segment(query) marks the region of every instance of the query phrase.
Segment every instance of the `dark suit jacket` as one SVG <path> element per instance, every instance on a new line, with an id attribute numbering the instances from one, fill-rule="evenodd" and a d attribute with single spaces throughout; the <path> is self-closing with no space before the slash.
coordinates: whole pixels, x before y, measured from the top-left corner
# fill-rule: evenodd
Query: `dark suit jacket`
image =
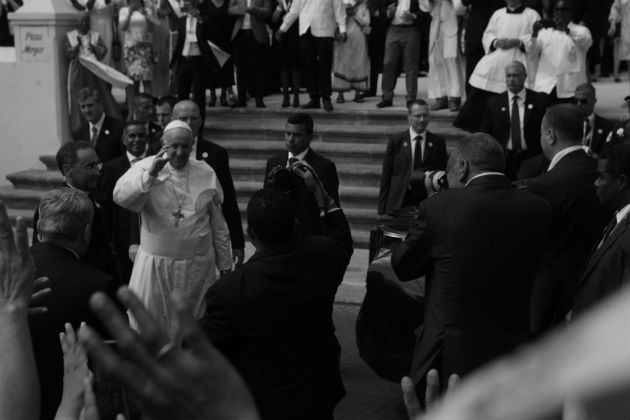
<path id="1" fill-rule="evenodd" d="M 467 187 L 439 192 L 420 203 L 420 213 L 416 224 L 405 240 L 392 256 L 392 267 L 400 279 L 405 282 L 426 274 L 425 323 L 415 332 L 418 338 L 411 373 L 415 383 L 419 382 L 432 367 L 436 367 L 443 379 L 454 373 L 464 375 L 498 356 L 510 352 L 529 337 L 529 297 L 536 269 L 543 255 L 551 227 L 551 208 L 545 201 L 513 186 L 505 175 L 487 175 L 473 180 Z"/>
<path id="2" fill-rule="evenodd" d="M 409 129 L 388 141 L 387 148 L 383 163 L 378 204 L 378 214 L 386 214 L 401 207 L 409 184 L 409 179 L 412 172 L 411 163 L 411 143 Z M 445 170 L 447 162 L 446 148 L 444 139 L 427 131 L 421 167 L 424 170 Z"/>
<path id="3" fill-rule="evenodd" d="M 90 296 L 97 291 L 104 291 L 113 296 L 113 292 L 110 288 L 114 280 L 103 272 L 87 263 L 77 260 L 71 251 L 50 243 L 35 243 L 31 249 L 36 269 L 36 275 L 49 277 L 52 293 L 41 303 L 49 309 L 46 314 L 29 316 L 29 325 L 41 389 L 41 418 L 46 419 L 54 418 L 56 411 L 61 400 L 63 385 L 63 357 L 58 334 L 64 331 L 64 323 L 70 322 L 76 330 L 81 322 L 85 322 L 107 338 L 105 330 L 88 305 Z"/>
<path id="4" fill-rule="evenodd" d="M 201 53 L 202 60 L 207 71 L 212 73 L 218 70 L 220 67 L 208 44 L 203 25 L 208 23 L 203 22 L 203 17 L 201 17 L 202 22 L 198 22 L 196 29 L 197 42 Z M 186 29 L 186 23 L 187 17 L 183 16 L 177 23 L 177 40 L 170 63 L 170 68 L 176 73 L 180 63 L 183 58 L 182 53 L 185 41 Z"/>
<path id="5" fill-rule="evenodd" d="M 551 162 L 545 157 L 543 153 L 540 153 L 537 155 L 524 160 L 521 164 L 517 175 L 517 179 L 524 180 L 534 178 L 546 172 Z"/>
<path id="6" fill-rule="evenodd" d="M 111 228 L 107 221 L 106 215 L 98 193 L 90 193 L 89 196 L 94 207 L 94 217 L 92 223 L 92 227 L 90 243 L 86 252 L 81 260 L 115 277 L 118 275 L 114 262 L 112 251 L 110 246 L 111 240 Z M 39 243 L 37 224 L 39 219 L 39 212 L 36 208 L 33 218 L 33 231 L 32 244 Z"/>
<path id="7" fill-rule="evenodd" d="M 229 166 L 229 157 L 227 151 L 222 147 L 212 142 L 199 137 L 196 152 L 196 159 L 204 161 L 213 168 L 222 187 L 224 196 L 223 205 L 223 214 L 230 232 L 231 242 L 233 249 L 240 249 L 244 248 L 244 237 L 240 212 L 236 198 L 236 194 Z"/>
<path id="8" fill-rule="evenodd" d="M 594 123 L 594 127 L 592 127 L 591 149 L 595 153 L 599 155 L 602 151 L 606 140 L 611 131 L 614 129 L 614 125 L 613 121 L 607 119 L 599 116 L 595 114 Z"/>
<path id="9" fill-rule="evenodd" d="M 131 271 L 133 265 L 128 256 L 128 251 L 129 247 L 132 243 L 139 244 L 134 238 L 139 238 L 139 222 L 137 216 L 130 211 L 120 206 L 113 201 L 113 191 L 117 181 L 130 167 L 130 164 L 126 152 L 125 154 L 103 165 L 99 182 L 99 191 L 103 205 L 103 211 L 108 225 L 111 229 L 111 240 L 118 269 L 120 281 L 126 283 L 128 282 Z"/>
<path id="10" fill-rule="evenodd" d="M 299 418 L 310 419 L 332 418 L 332 410 L 345 393 L 339 371 L 340 347 L 335 336 L 332 315 L 334 297 L 343 277 L 352 253 L 352 241 L 348 224 L 341 210 L 327 214 L 323 220 L 324 235 L 309 236 L 299 245 L 256 253 L 240 268 L 211 287 L 207 295 L 207 309 L 201 323 L 209 338 L 237 369 L 249 387 L 257 403 L 261 418 L 278 420 Z"/>
<path id="11" fill-rule="evenodd" d="M 121 139 L 125 125 L 124 121 L 115 119 L 106 115 L 95 146 L 95 150 L 100 161 L 104 163 L 109 161 L 119 156 L 124 153 L 125 149 Z M 76 131 L 72 133 L 73 140 L 81 140 L 90 142 L 91 132 L 90 134 L 89 123 L 86 122 Z"/>
<path id="12" fill-rule="evenodd" d="M 266 20 L 270 18 L 272 13 L 272 4 L 271 0 L 253 0 L 251 7 L 255 9 L 250 12 L 251 31 L 254 37 L 258 43 L 268 44 L 270 39 L 266 27 Z M 247 0 L 230 0 L 229 7 L 229 14 L 237 16 L 235 21 L 231 37 L 232 41 L 243 26 L 244 14 L 247 8 Z"/>
<path id="13" fill-rule="evenodd" d="M 326 190 L 333 198 L 338 206 L 340 202 L 338 189 L 339 187 L 339 182 L 335 164 L 328 159 L 316 153 L 310 148 L 304 159 L 309 165 L 311 165 L 317 174 Z M 286 166 L 288 159 L 288 152 L 283 152 L 283 153 L 275 156 L 267 160 L 266 169 L 266 176 L 275 166 Z"/>
<path id="14" fill-rule="evenodd" d="M 530 157 L 542 152 L 540 143 L 541 125 L 545 113 L 547 100 L 545 95 L 526 89 L 523 129 L 527 150 L 524 155 Z M 511 125 L 510 112 L 511 106 L 507 91 L 489 99 L 486 106 L 483 118 L 481 131 L 491 135 L 498 140 L 505 150 L 510 134 Z"/>
<path id="15" fill-rule="evenodd" d="M 615 228 L 610 235 L 599 248 L 595 245 L 587 261 L 580 278 L 573 307 L 574 315 L 580 314 L 594 305 L 600 302 L 625 283 L 630 282 L 630 217 L 626 216 Z"/>
<path id="16" fill-rule="evenodd" d="M 572 306 L 581 270 L 591 249 L 600 236 L 602 229 L 609 219 L 610 213 L 602 207 L 594 189 L 594 182 L 597 176 L 597 161 L 591 158 L 582 150 L 577 150 L 566 155 L 549 171 L 535 178 L 527 180 L 527 188 L 533 193 L 544 198 L 551 204 L 553 211 L 553 222 L 550 243 L 546 253 L 541 271 L 538 273 L 532 297 L 532 331 L 536 334 L 542 333 L 563 320 L 564 316 Z"/>

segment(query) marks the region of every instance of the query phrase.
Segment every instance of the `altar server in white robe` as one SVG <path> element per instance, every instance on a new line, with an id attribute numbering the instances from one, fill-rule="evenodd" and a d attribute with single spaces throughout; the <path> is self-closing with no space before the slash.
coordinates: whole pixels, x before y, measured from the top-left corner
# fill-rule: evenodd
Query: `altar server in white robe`
<path id="1" fill-rule="evenodd" d="M 586 65 L 586 54 L 592 43 L 591 33 L 587 27 L 571 22 L 572 12 L 569 0 L 558 0 L 554 7 L 554 22 L 552 27 L 544 27 L 544 23 L 540 21 L 534 24 L 531 40 L 530 52 L 535 56 L 539 56 L 539 60 L 533 90 L 549 95 L 548 105 L 552 105 L 559 102 L 572 102 L 576 87 L 587 82 Z"/>
<path id="2" fill-rule="evenodd" d="M 461 6 L 461 1 L 453 0 L 419 0 L 419 6 L 422 11 L 430 13 L 432 18 L 430 26 L 429 53 L 429 69 L 428 98 L 435 99 L 435 103 L 430 109 L 435 110 L 448 108 L 452 111 L 459 111 L 465 82 L 464 61 L 458 45 L 458 20 L 457 15 L 465 13 L 465 8 Z"/>
<path id="3" fill-rule="evenodd" d="M 204 161 L 189 158 L 193 142 L 193 132 L 185 122 L 176 120 L 168 124 L 164 130 L 162 140 L 163 147 L 157 155 L 146 158 L 132 166 L 119 180 L 115 187 L 113 197 L 116 203 L 127 209 L 141 214 L 141 233 L 140 246 L 134 265 L 129 286 L 140 298 L 151 313 L 173 339 L 177 328 L 175 314 L 170 299 L 171 292 L 177 291 L 189 300 L 189 305 L 195 316 L 200 317 L 205 311 L 205 296 L 207 289 L 216 281 L 215 266 L 223 274 L 230 272 L 232 265 L 229 231 L 221 211 L 223 193 L 219 182 L 212 168 Z M 132 327 L 137 328 L 136 320 L 130 315 Z"/>
<path id="4" fill-rule="evenodd" d="M 495 93 L 501 93 L 505 91 L 505 67 L 514 61 L 526 63 L 527 72 L 533 82 L 535 74 L 532 64 L 528 58 L 527 49 L 530 45 L 533 24 L 540 19 L 540 15 L 534 10 L 523 5 L 521 0 L 506 0 L 506 7 L 494 12 L 484 32 L 482 41 L 486 54 L 478 63 L 469 81 L 470 85 L 476 88 Z"/>

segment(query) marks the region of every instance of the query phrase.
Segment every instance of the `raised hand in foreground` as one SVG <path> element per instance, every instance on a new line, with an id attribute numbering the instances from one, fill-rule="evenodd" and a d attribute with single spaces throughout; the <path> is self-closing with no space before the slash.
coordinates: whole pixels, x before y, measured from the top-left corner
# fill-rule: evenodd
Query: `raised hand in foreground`
<path id="1" fill-rule="evenodd" d="M 421 420 L 423 417 L 423 412 L 420 404 L 417 398 L 414 385 L 412 381 L 409 377 L 403 377 L 401 381 L 401 386 L 405 405 L 408 414 L 409 420 Z M 436 369 L 431 369 L 427 374 L 426 380 L 427 382 L 425 396 L 425 404 L 427 410 L 431 409 L 436 403 L 438 399 L 440 386 L 439 374 Z M 460 380 L 458 375 L 452 374 L 449 378 L 447 392 L 448 393 L 454 389 L 458 384 Z"/>
<path id="2" fill-rule="evenodd" d="M 144 413 L 152 419 L 199 419 L 222 418 L 257 419 L 258 415 L 253 399 L 238 373 L 220 353 L 209 343 L 186 305 L 186 301 L 180 296 L 174 296 L 173 301 L 179 324 L 179 335 L 187 348 L 182 350 L 178 344 L 170 342 L 168 336 L 162 331 L 137 297 L 126 286 L 118 290 L 119 301 L 129 310 L 138 322 L 140 333 L 132 332 L 126 320 L 107 296 L 99 292 L 92 296 L 90 303 L 92 309 L 100 318 L 118 344 L 120 355 L 116 353 L 105 345 L 100 337 L 89 326 L 79 331 L 80 340 L 90 355 L 106 374 L 121 385 L 132 399 L 139 404 Z"/>
<path id="3" fill-rule="evenodd" d="M 74 329 L 70 323 L 64 324 L 65 332 L 60 333 L 60 343 L 62 348 L 64 365 L 63 390 L 61 402 L 56 414 L 55 419 L 78 419 L 81 411 L 84 405 L 84 382 L 90 375 L 87 364 L 87 357 L 83 349 L 77 341 Z"/>

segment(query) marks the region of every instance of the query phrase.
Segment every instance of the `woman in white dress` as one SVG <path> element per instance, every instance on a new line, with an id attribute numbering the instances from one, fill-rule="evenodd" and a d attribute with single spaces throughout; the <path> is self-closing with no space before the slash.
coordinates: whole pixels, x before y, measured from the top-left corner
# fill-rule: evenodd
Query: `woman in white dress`
<path id="1" fill-rule="evenodd" d="M 355 89 L 355 102 L 364 102 L 361 93 L 369 90 L 370 63 L 368 55 L 366 34 L 369 30 L 370 16 L 365 0 L 344 0 L 347 16 L 346 21 L 347 41 L 335 43 L 333 74 L 332 86 L 333 90 L 338 92 L 337 103 L 345 102 L 343 92 Z"/>
<path id="2" fill-rule="evenodd" d="M 112 51 L 113 32 L 115 28 L 113 18 L 116 13 L 120 0 L 72 0 L 72 3 L 80 10 L 86 10 L 90 16 L 90 26 L 92 31 L 97 32 L 107 49 L 107 52 L 101 61 L 105 65 L 112 66 L 111 50 Z"/>
<path id="3" fill-rule="evenodd" d="M 609 18 L 610 25 L 608 34 L 612 37 L 615 34 L 616 24 L 621 23 L 621 30 L 618 51 L 618 59 L 627 61 L 628 66 L 630 69 L 630 0 L 615 0 L 611 6 Z"/>

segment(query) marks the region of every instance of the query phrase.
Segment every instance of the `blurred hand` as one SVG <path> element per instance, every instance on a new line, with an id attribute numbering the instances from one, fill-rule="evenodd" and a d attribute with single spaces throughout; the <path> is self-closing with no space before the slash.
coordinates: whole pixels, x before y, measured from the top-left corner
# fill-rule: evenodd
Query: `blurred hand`
<path id="1" fill-rule="evenodd" d="M 0 310 L 18 311 L 26 313 L 32 296 L 34 280 L 34 264 L 32 259 L 28 242 L 26 220 L 20 217 L 16 221 L 16 236 L 15 241 L 11 222 L 4 205 L 0 200 Z"/>
<path id="2" fill-rule="evenodd" d="M 153 158 L 152 165 L 149 170 L 149 176 L 156 177 L 170 159 L 172 152 L 169 146 L 163 146 L 157 154 Z"/>
<path id="3" fill-rule="evenodd" d="M 39 277 L 34 282 L 34 291 L 31 297 L 30 307 L 28 309 L 28 315 L 34 315 L 43 314 L 47 312 L 48 308 L 44 306 L 36 306 L 41 304 L 44 299 L 51 294 L 52 290 L 48 287 L 44 288 L 43 287 L 48 285 L 49 281 L 48 277 Z"/>
<path id="4" fill-rule="evenodd" d="M 535 37 L 537 36 L 539 31 L 543 28 L 543 24 L 541 20 L 537 20 L 533 25 L 532 30 L 532 36 Z"/>
<path id="5" fill-rule="evenodd" d="M 275 37 L 278 42 L 282 42 L 284 36 L 284 32 L 281 30 L 279 28 L 275 35 Z"/>
<path id="6" fill-rule="evenodd" d="M 403 377 L 401 384 L 404 402 L 408 413 L 409 420 L 422 420 L 422 413 L 421 407 L 416 395 L 415 387 L 412 381 L 409 377 Z M 427 374 L 426 381 L 425 404 L 427 411 L 437 403 L 439 394 L 440 385 L 439 376 L 437 370 L 431 369 Z M 446 393 L 450 392 L 459 384 L 460 380 L 458 375 L 454 374 L 450 376 Z"/>
<path id="7" fill-rule="evenodd" d="M 339 42 L 344 43 L 348 40 L 347 33 L 345 32 L 341 32 L 339 36 Z"/>
<path id="8" fill-rule="evenodd" d="M 614 23 L 611 23 L 609 28 L 608 31 L 608 36 L 612 38 L 613 37 L 614 37 L 616 31 L 616 27 Z"/>
<path id="9" fill-rule="evenodd" d="M 395 2 L 393 3 L 392 3 L 387 7 L 387 11 L 386 11 L 388 19 L 389 18 L 393 18 L 395 14 L 397 7 L 397 3 Z"/>
<path id="10" fill-rule="evenodd" d="M 126 286 L 118 290 L 118 299 L 132 314 L 138 323 L 139 332 L 131 331 L 126 319 L 119 311 L 116 306 L 105 294 L 100 292 L 93 295 L 90 301 L 90 306 L 104 324 L 118 344 L 119 355 L 106 346 L 96 332 L 88 327 L 80 329 L 80 339 L 93 359 L 103 370 L 105 374 L 120 384 L 124 389 L 139 405 L 149 419 L 172 419 L 176 418 L 197 419 L 222 418 L 257 419 L 258 415 L 252 397 L 240 376 L 219 351 L 214 348 L 206 338 L 189 309 L 187 301 L 179 294 L 172 298 L 178 321 L 179 329 L 177 334 L 185 344 L 185 349 L 170 341 L 137 297 Z"/>
<path id="11" fill-rule="evenodd" d="M 129 247 L 128 251 L 128 255 L 131 262 L 135 262 L 136 257 L 139 249 L 139 245 L 137 244 L 131 244 Z"/>
<path id="12" fill-rule="evenodd" d="M 233 257 L 233 261 L 235 265 L 236 268 L 240 267 L 244 262 L 245 254 L 244 248 L 240 248 L 238 249 L 233 249 L 232 251 Z"/>
<path id="13" fill-rule="evenodd" d="M 87 365 L 87 358 L 83 349 L 79 344 L 76 337 L 74 329 L 70 323 L 64 324 L 65 332 L 59 333 L 61 346 L 63 353 L 64 368 L 63 385 L 63 392 L 61 402 L 56 417 L 65 418 L 78 419 L 80 411 L 83 407 L 84 381 L 90 374 Z"/>

